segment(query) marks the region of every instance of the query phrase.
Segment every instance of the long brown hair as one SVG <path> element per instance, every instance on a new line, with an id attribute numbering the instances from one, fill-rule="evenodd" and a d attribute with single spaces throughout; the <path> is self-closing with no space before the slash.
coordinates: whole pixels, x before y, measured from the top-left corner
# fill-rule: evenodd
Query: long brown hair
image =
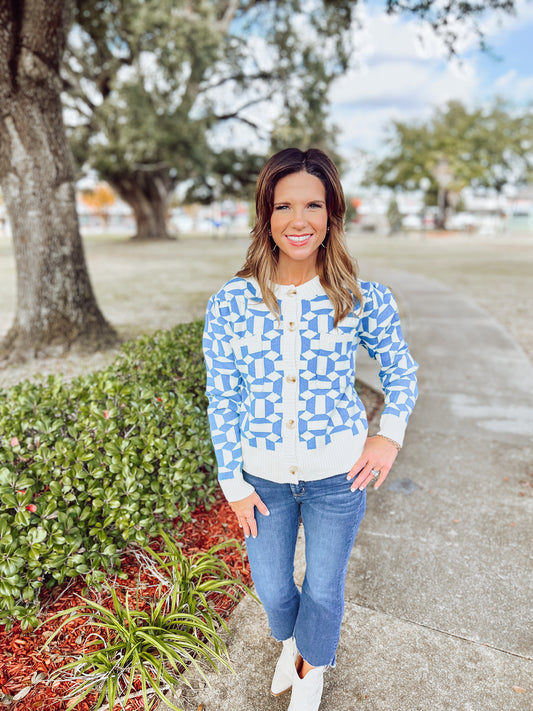
<path id="1" fill-rule="evenodd" d="M 256 223 L 251 232 L 252 242 L 247 252 L 245 263 L 237 275 L 244 278 L 253 277 L 258 281 L 264 302 L 273 313 L 279 317 L 279 305 L 271 286 L 275 284 L 279 253 L 270 234 L 270 222 L 273 211 L 275 187 L 279 180 L 288 175 L 304 171 L 318 178 L 325 188 L 329 230 L 323 243 L 324 247 L 318 250 L 316 265 L 321 284 L 334 306 L 334 325 L 349 314 L 357 301 L 362 307 L 362 297 L 357 280 L 357 266 L 347 249 L 344 232 L 345 200 L 337 169 L 329 157 L 319 149 L 309 149 L 304 152 L 296 148 L 288 148 L 277 153 L 268 160 L 258 177 L 256 189 Z"/>

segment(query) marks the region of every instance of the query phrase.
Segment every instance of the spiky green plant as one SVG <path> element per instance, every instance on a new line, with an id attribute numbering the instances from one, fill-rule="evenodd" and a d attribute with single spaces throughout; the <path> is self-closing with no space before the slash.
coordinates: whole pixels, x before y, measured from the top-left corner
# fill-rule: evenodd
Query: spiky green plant
<path id="1" fill-rule="evenodd" d="M 191 614 L 207 614 L 223 625 L 223 620 L 213 606 L 209 598 L 219 594 L 237 601 L 242 593 L 242 584 L 237 580 L 232 580 L 228 566 L 217 554 L 222 550 L 233 547 L 241 551 L 241 545 L 234 539 L 217 544 L 207 551 L 187 556 L 176 540 L 164 532 L 160 535 L 164 542 L 163 550 L 158 552 L 149 547 L 141 547 L 134 551 L 139 565 L 152 577 L 159 580 L 158 593 L 167 595 L 168 604 L 187 611 Z"/>
<path id="2" fill-rule="evenodd" d="M 114 588 L 106 583 L 112 599 L 112 609 L 87 598 L 81 598 L 81 604 L 71 610 L 61 611 L 47 621 L 69 615 L 47 641 L 46 647 L 72 619 L 84 619 L 92 626 L 102 628 L 102 635 L 86 643 L 88 647 L 99 646 L 54 672 L 54 679 L 69 671 L 78 683 L 70 695 L 69 711 L 74 708 L 90 693 L 98 692 L 95 710 L 106 704 L 110 710 L 117 701 L 126 704 L 133 691 L 135 681 L 139 680 L 146 710 L 154 708 L 157 699 L 148 699 L 148 694 L 157 696 L 176 711 L 182 711 L 164 695 L 181 683 L 191 686 L 186 674 L 191 664 L 207 682 L 201 663 L 205 662 L 216 671 L 220 663 L 232 670 L 226 646 L 220 632 L 227 627 L 225 621 L 210 603 L 209 596 L 215 594 L 237 599 L 237 590 L 248 589 L 231 576 L 229 566 L 215 555 L 225 544 L 220 544 L 207 551 L 188 558 L 171 537 L 164 535 L 165 548 L 159 554 L 149 548 L 142 549 L 152 572 L 158 574 L 160 599 L 143 610 L 131 607 L 128 594 L 123 605 Z"/>

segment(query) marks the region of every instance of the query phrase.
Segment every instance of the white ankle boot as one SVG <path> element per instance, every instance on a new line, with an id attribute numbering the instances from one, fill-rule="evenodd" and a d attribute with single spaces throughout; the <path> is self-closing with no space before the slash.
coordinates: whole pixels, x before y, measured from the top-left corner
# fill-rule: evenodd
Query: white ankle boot
<path id="1" fill-rule="evenodd" d="M 318 711 L 321 700 L 323 688 L 323 676 L 325 667 L 321 666 L 310 670 L 302 680 L 294 668 L 291 699 L 288 711 Z"/>
<path id="2" fill-rule="evenodd" d="M 283 649 L 277 663 L 271 685 L 271 691 L 272 695 L 277 696 L 287 692 L 291 687 L 293 683 L 293 675 L 295 668 L 295 663 L 297 652 L 294 636 L 283 641 Z"/>

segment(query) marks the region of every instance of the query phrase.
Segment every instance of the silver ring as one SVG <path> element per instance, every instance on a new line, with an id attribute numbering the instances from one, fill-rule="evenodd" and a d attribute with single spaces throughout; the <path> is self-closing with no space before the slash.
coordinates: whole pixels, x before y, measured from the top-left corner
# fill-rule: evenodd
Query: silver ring
<path id="1" fill-rule="evenodd" d="M 381 471 L 379 470 L 372 469 L 370 473 L 375 478 L 379 477 L 379 476 L 381 473 Z"/>

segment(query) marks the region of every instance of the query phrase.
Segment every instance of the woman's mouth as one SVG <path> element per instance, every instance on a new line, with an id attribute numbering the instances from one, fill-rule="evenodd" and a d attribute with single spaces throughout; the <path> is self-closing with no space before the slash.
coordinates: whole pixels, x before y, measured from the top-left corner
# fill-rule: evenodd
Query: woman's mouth
<path id="1" fill-rule="evenodd" d="M 299 235 L 286 235 L 287 240 L 292 244 L 296 245 L 300 245 L 305 244 L 310 238 L 311 240 L 312 234 L 307 233 L 309 234 Z"/>

